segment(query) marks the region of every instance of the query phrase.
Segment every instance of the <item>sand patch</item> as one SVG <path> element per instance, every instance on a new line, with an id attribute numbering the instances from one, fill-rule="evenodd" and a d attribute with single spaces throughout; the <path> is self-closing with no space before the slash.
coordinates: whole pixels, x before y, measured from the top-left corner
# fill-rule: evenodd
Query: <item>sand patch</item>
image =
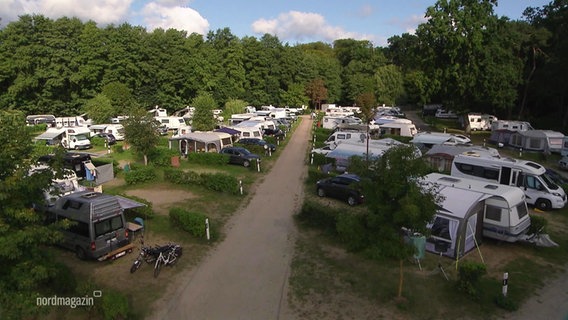
<path id="1" fill-rule="evenodd" d="M 183 204 L 186 200 L 198 198 L 195 194 L 185 190 L 167 189 L 136 189 L 134 190 L 125 191 L 127 195 L 135 196 L 146 200 L 152 203 L 153 209 L 156 214 L 167 215 L 169 209 L 177 204 Z"/>

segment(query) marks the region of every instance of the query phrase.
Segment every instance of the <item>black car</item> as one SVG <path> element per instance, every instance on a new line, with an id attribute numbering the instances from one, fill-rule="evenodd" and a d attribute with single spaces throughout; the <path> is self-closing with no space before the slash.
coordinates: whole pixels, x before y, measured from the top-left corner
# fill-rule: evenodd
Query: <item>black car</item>
<path id="1" fill-rule="evenodd" d="M 116 144 L 116 139 L 114 135 L 110 133 L 103 132 L 99 133 L 96 135 L 104 139 L 105 139 L 108 144 L 108 145 L 112 145 Z"/>
<path id="2" fill-rule="evenodd" d="M 360 177 L 354 174 L 341 174 L 341 175 L 317 181 L 316 188 L 318 196 L 323 197 L 331 197 L 345 201 L 351 206 L 362 203 L 364 201 L 364 197 L 356 185 L 361 181 Z"/>
<path id="3" fill-rule="evenodd" d="M 244 148 L 240 147 L 226 147 L 221 149 L 220 153 L 229 155 L 229 163 L 242 165 L 245 167 L 249 167 L 253 161 L 259 160 L 260 156 L 256 154 L 252 153 L 248 150 Z"/>
<path id="4" fill-rule="evenodd" d="M 274 152 L 275 150 L 276 152 L 276 145 L 267 142 L 261 139 L 255 138 L 242 138 L 238 140 L 239 145 L 240 144 L 247 145 L 255 145 L 260 146 L 266 150 L 266 149 L 270 148 L 270 151 Z"/>
<path id="5" fill-rule="evenodd" d="M 284 132 L 281 130 L 277 128 L 276 129 L 266 128 L 264 129 L 263 130 L 263 135 L 267 136 L 282 137 L 284 136 Z"/>

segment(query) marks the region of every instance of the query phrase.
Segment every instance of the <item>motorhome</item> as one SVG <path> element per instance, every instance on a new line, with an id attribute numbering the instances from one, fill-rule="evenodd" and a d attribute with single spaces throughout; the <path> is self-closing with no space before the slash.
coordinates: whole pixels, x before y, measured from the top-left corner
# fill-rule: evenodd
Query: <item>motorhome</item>
<path id="1" fill-rule="evenodd" d="M 83 117 L 85 115 L 78 115 L 80 116 L 62 117 L 56 117 L 55 120 L 55 125 L 57 128 L 76 127 L 87 127 L 92 124 L 92 123 L 91 119 L 87 120 Z"/>
<path id="2" fill-rule="evenodd" d="M 165 108 L 161 108 L 157 105 L 152 109 L 148 110 L 148 113 L 151 113 L 153 117 L 166 117 L 168 116 L 167 111 Z"/>
<path id="3" fill-rule="evenodd" d="M 530 226 L 530 219 L 524 193 L 520 188 L 493 183 L 467 178 L 460 177 L 460 178 L 437 173 L 432 173 L 424 176 L 424 181 L 438 185 L 467 191 L 482 194 L 480 200 L 483 204 L 481 209 L 483 216 L 483 236 L 503 241 L 511 242 L 515 242 L 523 239 Z M 448 201 L 461 202 L 460 198 L 448 199 Z"/>
<path id="4" fill-rule="evenodd" d="M 380 125 L 380 131 L 381 135 L 387 134 L 392 135 L 400 136 L 411 137 L 415 136 L 418 132 L 416 127 L 411 120 L 399 118 L 393 121 L 388 122 Z"/>
<path id="5" fill-rule="evenodd" d="M 322 118 L 322 127 L 326 129 L 331 129 L 331 130 L 335 129 L 338 125 L 343 124 L 362 124 L 362 120 L 359 118 L 352 116 L 327 116 L 327 115 Z"/>
<path id="6" fill-rule="evenodd" d="M 256 116 L 256 113 L 245 113 L 243 114 L 233 114 L 228 121 L 230 126 L 234 126 L 244 121 L 246 121 L 252 118 L 252 117 Z"/>
<path id="7" fill-rule="evenodd" d="M 35 136 L 35 140 L 44 140 L 47 144 L 54 145 L 61 144 L 64 148 L 77 150 L 82 149 L 87 149 L 91 148 L 91 143 L 89 139 L 91 132 L 88 127 L 69 127 L 67 128 L 49 128 L 43 133 L 36 137 Z"/>
<path id="8" fill-rule="evenodd" d="M 491 115 L 487 114 L 475 113 L 470 113 L 467 115 L 467 119 L 469 123 L 470 130 L 475 131 L 479 130 L 482 131 L 487 131 L 492 129 L 492 124 L 493 122 L 498 120 L 496 116 Z"/>
<path id="9" fill-rule="evenodd" d="M 26 125 L 30 126 L 34 125 L 45 124 L 49 127 L 53 127 L 56 126 L 56 117 L 53 115 L 30 115 L 26 117 Z"/>
<path id="10" fill-rule="evenodd" d="M 125 139 L 125 137 L 124 132 L 125 134 L 124 126 L 121 124 L 95 124 L 97 125 L 92 125 L 88 128 L 91 132 L 91 136 L 95 136 L 100 133 L 109 133 L 113 135 L 117 141 L 121 141 Z"/>
<path id="11" fill-rule="evenodd" d="M 529 124 L 531 123 L 523 121 L 503 120 L 496 120 L 491 123 L 491 131 L 498 130 L 520 131 L 522 131 L 533 130 L 534 128 Z"/>
<path id="12" fill-rule="evenodd" d="M 434 145 L 444 144 L 449 145 L 470 144 L 471 142 L 470 138 L 464 135 L 460 134 L 454 134 L 435 132 L 422 132 L 415 134 L 410 142 L 420 147 L 430 148 Z"/>
<path id="13" fill-rule="evenodd" d="M 526 202 L 542 210 L 559 209 L 563 208 L 567 202 L 567 197 L 565 192 L 560 186 L 556 185 L 546 172 L 546 169 L 541 165 L 535 162 L 510 158 L 496 157 L 492 157 L 485 154 L 471 153 L 461 154 L 455 156 L 452 164 L 451 175 L 457 177 L 471 178 L 488 182 L 520 187 L 524 192 L 526 196 Z"/>
<path id="14" fill-rule="evenodd" d="M 80 191 L 58 198 L 53 205 L 46 210 L 49 221 L 67 220 L 73 223 L 69 229 L 62 230 L 63 237 L 62 246 L 74 251 L 77 257 L 81 259 L 97 259 L 101 260 L 110 257 L 115 258 L 123 255 L 131 248 L 126 221 L 118 196 L 88 191 Z"/>

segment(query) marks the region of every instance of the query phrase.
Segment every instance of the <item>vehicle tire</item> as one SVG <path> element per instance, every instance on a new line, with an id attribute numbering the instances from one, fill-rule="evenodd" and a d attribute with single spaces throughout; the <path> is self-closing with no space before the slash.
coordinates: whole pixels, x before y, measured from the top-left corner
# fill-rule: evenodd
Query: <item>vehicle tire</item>
<path id="1" fill-rule="evenodd" d="M 84 249 L 78 246 L 75 249 L 75 253 L 76 257 L 80 259 L 81 260 L 86 260 L 87 256 L 86 257 L 86 253 Z"/>
<path id="2" fill-rule="evenodd" d="M 355 197 L 351 195 L 351 196 L 348 197 L 347 202 L 350 206 L 353 206 L 357 204 Z"/>
<path id="3" fill-rule="evenodd" d="M 548 211 L 552 209 L 552 205 L 550 201 L 546 199 L 538 199 L 535 204 L 536 205 L 534 206 L 543 211 Z"/>
<path id="4" fill-rule="evenodd" d="M 141 261 L 137 259 L 138 260 L 135 260 L 130 269 L 130 273 L 133 273 L 139 269 L 142 263 L 142 261 Z"/>
<path id="5" fill-rule="evenodd" d="M 325 190 L 324 192 L 323 188 L 318 188 L 317 191 L 318 196 L 321 197 L 325 197 L 326 195 Z"/>
<path id="6" fill-rule="evenodd" d="M 245 167 L 249 167 L 250 166 L 250 162 L 247 160 L 246 159 L 243 163 L 244 168 Z"/>
<path id="7" fill-rule="evenodd" d="M 154 277 L 157 278 L 161 270 L 161 265 L 162 265 L 161 261 L 157 261 L 154 270 Z"/>

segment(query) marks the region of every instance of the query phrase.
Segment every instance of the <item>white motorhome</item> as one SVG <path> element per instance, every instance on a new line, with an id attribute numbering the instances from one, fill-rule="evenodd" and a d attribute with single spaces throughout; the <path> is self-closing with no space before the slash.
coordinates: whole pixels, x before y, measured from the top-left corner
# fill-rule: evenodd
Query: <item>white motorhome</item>
<path id="1" fill-rule="evenodd" d="M 530 219 L 524 193 L 520 188 L 493 183 L 488 183 L 483 181 L 467 178 L 459 178 L 437 173 L 432 173 L 424 177 L 424 181 L 442 186 L 463 190 L 470 192 L 482 194 L 479 200 L 483 202 L 482 212 L 483 214 L 483 236 L 503 241 L 512 242 L 523 240 L 530 226 Z M 453 198 L 446 201 L 460 202 L 461 198 Z"/>
<path id="2" fill-rule="evenodd" d="M 238 124 L 244 121 L 246 121 L 256 116 L 256 113 L 245 113 L 243 114 L 233 114 L 228 121 L 229 121 L 229 125 L 233 126 Z"/>
<path id="3" fill-rule="evenodd" d="M 91 120 L 85 120 L 82 114 L 81 116 L 61 117 L 56 117 L 55 120 L 55 125 L 57 128 L 72 127 L 86 127 L 90 125 L 91 125 Z"/>
<path id="4" fill-rule="evenodd" d="M 431 148 L 434 145 L 444 144 L 449 145 L 470 144 L 471 140 L 467 136 L 459 134 L 454 134 L 435 132 L 422 132 L 415 134 L 410 142 L 418 146 L 423 146 L 427 148 Z"/>
<path id="5" fill-rule="evenodd" d="M 368 136 L 366 132 L 348 132 L 338 131 L 333 133 L 332 133 L 324 143 L 327 145 L 335 144 L 336 145 L 342 142 L 348 141 L 364 143 L 368 138 Z"/>
<path id="6" fill-rule="evenodd" d="M 88 128 L 91 132 L 91 136 L 98 135 L 96 134 L 103 133 L 109 133 L 113 135 L 117 141 L 121 141 L 125 139 L 125 137 L 124 132 L 125 134 L 124 126 L 121 124 L 99 124 L 95 125 L 92 125 Z"/>
<path id="7" fill-rule="evenodd" d="M 64 148 L 69 149 L 87 149 L 91 148 L 91 143 L 89 139 L 91 132 L 87 127 L 70 127 L 68 128 L 49 128 L 43 133 L 36 137 L 35 136 L 35 140 L 45 140 L 49 144 L 61 144 Z"/>
<path id="8" fill-rule="evenodd" d="M 168 116 L 167 111 L 165 108 L 161 108 L 157 105 L 152 109 L 148 110 L 148 113 L 151 113 L 153 117 L 166 117 Z"/>
<path id="9" fill-rule="evenodd" d="M 560 186 L 556 185 L 546 172 L 545 168 L 539 164 L 531 161 L 520 160 L 511 158 L 495 157 L 491 157 L 483 154 L 471 153 L 461 154 L 455 156 L 452 164 L 451 175 L 457 177 L 472 178 L 489 182 L 520 187 L 525 192 L 526 198 L 526 202 L 542 210 L 559 209 L 563 208 L 567 202 L 567 197 L 565 192 Z"/>
<path id="10" fill-rule="evenodd" d="M 491 130 L 492 128 L 492 124 L 493 122 L 498 120 L 496 116 L 491 115 L 487 114 L 475 113 L 469 113 L 467 117 L 469 124 L 471 130 L 474 131 L 480 130 L 484 131 Z"/>
<path id="11" fill-rule="evenodd" d="M 326 129 L 335 129 L 338 125 L 343 124 L 362 124 L 362 120 L 359 118 L 352 116 L 327 116 L 327 115 L 322 118 L 322 123 L 323 121 L 322 127 Z"/>
<path id="12" fill-rule="evenodd" d="M 534 128 L 529 124 L 531 123 L 523 121 L 503 120 L 494 120 L 491 125 L 491 131 L 498 130 L 520 131 L 522 131 L 533 130 Z"/>
<path id="13" fill-rule="evenodd" d="M 381 135 L 387 134 L 392 135 L 411 137 L 415 136 L 418 132 L 416 127 L 411 120 L 399 118 L 399 119 L 394 120 L 380 125 L 380 131 Z"/>

